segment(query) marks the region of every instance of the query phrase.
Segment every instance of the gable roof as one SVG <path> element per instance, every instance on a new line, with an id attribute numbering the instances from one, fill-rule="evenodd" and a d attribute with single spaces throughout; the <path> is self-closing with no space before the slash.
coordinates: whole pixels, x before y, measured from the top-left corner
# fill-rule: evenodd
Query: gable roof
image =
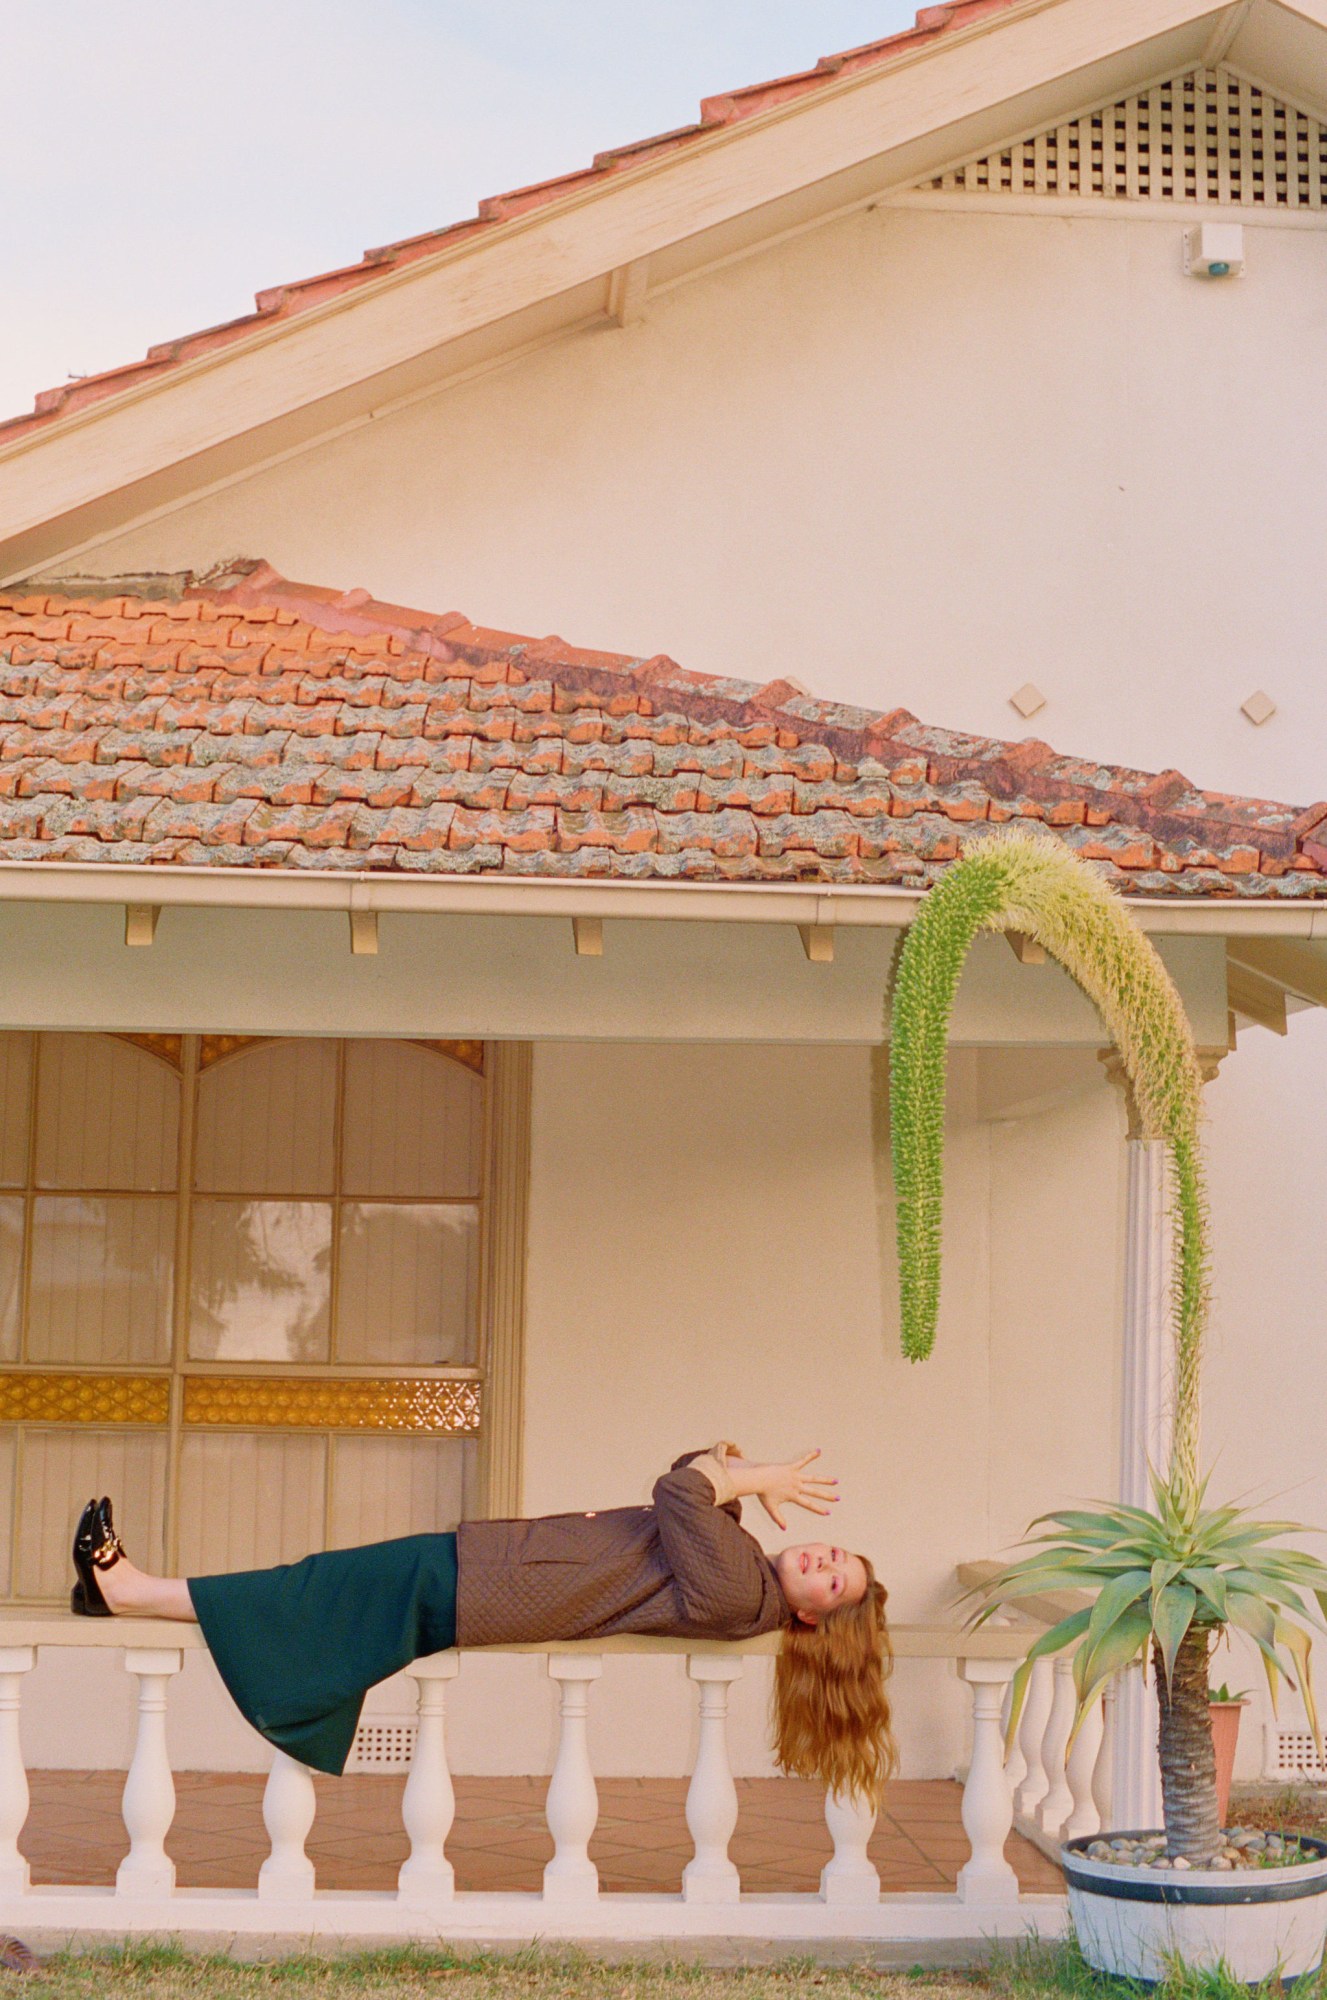
<path id="1" fill-rule="evenodd" d="M 1013 743 L 929 726 L 902 709 L 882 713 L 811 698 L 787 679 L 764 684 L 684 671 L 665 657 L 643 660 L 478 628 L 456 613 L 435 615 L 285 580 L 264 563 L 239 562 L 209 576 L 122 578 L 0 595 L 0 861 L 387 872 L 744 883 L 894 884 L 924 890 L 982 826 L 1038 822 L 1134 896 L 1276 899 L 1327 896 L 1327 802 L 1303 808 L 1201 790 L 1175 771 L 1155 775 L 1060 755 L 1038 740 Z"/>
<path id="2" fill-rule="evenodd" d="M 186 360 L 240 343 L 261 329 L 382 279 L 387 274 L 570 194 L 583 191 L 643 161 L 679 151 L 719 128 L 732 125 L 820 90 L 832 79 L 877 67 L 984 16 L 1009 9 L 1018 0 L 954 0 L 920 9 L 912 28 L 860 47 L 821 58 L 812 68 L 703 99 L 696 123 L 599 152 L 590 166 L 481 200 L 476 216 L 367 251 L 359 263 L 278 285 L 256 294 L 254 313 L 157 344 L 141 359 L 39 392 L 32 411 L 0 420 L 0 444 L 181 365 Z"/>
<path id="3" fill-rule="evenodd" d="M 951 165 L 1114 94 L 1203 63 L 1229 62 L 1327 116 L 1327 0 L 1090 0 L 955 0 L 920 12 L 914 29 L 824 60 L 811 70 L 706 101 L 697 124 L 602 154 L 584 171 L 490 199 L 470 221 L 370 253 L 363 263 L 262 294 L 256 314 L 155 348 L 143 362 L 49 392 L 34 412 L 0 427 L 0 581 L 56 567 L 150 515 L 372 415 L 378 417 L 477 369 L 578 329 L 628 321 L 648 297 L 787 235 L 898 196 Z"/>

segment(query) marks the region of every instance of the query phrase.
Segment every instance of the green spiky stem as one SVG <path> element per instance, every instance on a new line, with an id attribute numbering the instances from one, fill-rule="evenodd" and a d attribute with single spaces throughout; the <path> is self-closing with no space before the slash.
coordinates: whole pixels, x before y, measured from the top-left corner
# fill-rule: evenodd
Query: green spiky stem
<path id="1" fill-rule="evenodd" d="M 1096 1006 L 1130 1081 L 1143 1133 L 1167 1142 L 1171 1161 L 1175 1250 L 1172 1308 L 1177 1382 L 1170 1477 L 1193 1488 L 1198 1482 L 1201 1359 L 1209 1302 L 1206 1198 L 1201 1148 L 1201 1075 L 1184 1007 L 1162 961 L 1123 903 L 1096 872 L 1052 837 L 1017 832 L 976 841 L 928 895 L 904 942 L 893 987 L 890 1023 L 889 1122 L 897 1216 L 903 1352 L 914 1361 L 931 1352 L 939 1305 L 947 1035 L 957 986 L 971 943 L 981 930 L 1018 930 L 1034 938 L 1070 974 Z"/>

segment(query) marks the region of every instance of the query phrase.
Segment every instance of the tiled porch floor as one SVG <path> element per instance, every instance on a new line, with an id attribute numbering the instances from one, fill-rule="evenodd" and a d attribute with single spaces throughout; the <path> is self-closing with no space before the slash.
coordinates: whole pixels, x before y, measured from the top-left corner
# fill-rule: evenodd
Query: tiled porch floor
<path id="1" fill-rule="evenodd" d="M 29 1774 L 33 1806 L 21 1843 L 36 1883 L 108 1885 L 128 1844 L 119 1812 L 123 1775 L 111 1772 L 40 1771 Z M 457 1815 L 447 1849 L 462 1890 L 537 1890 L 552 1847 L 543 1819 L 544 1778 L 457 1778 Z M 182 1887 L 251 1887 L 268 1846 L 261 1818 L 262 1777 L 246 1775 L 178 1773 L 176 1818 L 167 1842 Z M 600 1819 L 591 1848 L 605 1891 L 676 1891 L 691 1847 L 684 1819 L 685 1780 L 599 1779 Z M 399 1816 L 403 1776 L 353 1775 L 317 1779 L 318 1813 L 308 1847 L 321 1888 L 390 1889 L 408 1847 Z M 730 1850 L 748 1892 L 813 1891 L 830 1850 L 821 1793 L 799 1780 L 739 1779 L 739 1822 Z M 952 1889 L 967 1847 L 960 1820 L 961 1789 L 954 1783 L 903 1781 L 893 1783 L 870 1850 L 886 1891 Z M 1036 1848 L 1015 1835 L 1006 1850 L 1025 1890 L 1056 1891 L 1061 1873 Z"/>

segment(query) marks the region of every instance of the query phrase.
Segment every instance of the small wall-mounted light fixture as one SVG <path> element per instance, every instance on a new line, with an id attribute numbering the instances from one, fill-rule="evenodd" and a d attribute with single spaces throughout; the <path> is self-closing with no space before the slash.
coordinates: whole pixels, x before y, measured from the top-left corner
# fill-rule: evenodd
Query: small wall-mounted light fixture
<path id="1" fill-rule="evenodd" d="M 1254 726 L 1261 726 L 1276 713 L 1276 704 L 1263 690 L 1256 690 L 1241 705 L 1241 711 Z"/>
<path id="2" fill-rule="evenodd" d="M 1244 229 L 1241 223 L 1203 223 L 1187 228 L 1184 233 L 1184 270 L 1189 275 L 1214 279 L 1243 276 L 1245 271 L 1244 250 Z"/>
<path id="3" fill-rule="evenodd" d="M 1031 682 L 1026 682 L 1009 696 L 1010 703 L 1025 720 L 1029 719 L 1044 707 L 1047 699 L 1041 691 Z"/>

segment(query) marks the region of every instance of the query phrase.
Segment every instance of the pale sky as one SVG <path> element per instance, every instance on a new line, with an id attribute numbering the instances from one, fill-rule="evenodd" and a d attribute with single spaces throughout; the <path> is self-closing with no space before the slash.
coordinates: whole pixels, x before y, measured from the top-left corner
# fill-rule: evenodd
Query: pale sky
<path id="1" fill-rule="evenodd" d="M 8 284 L 0 328 L 0 416 L 27 409 L 36 390 L 140 357 L 149 345 L 248 311 L 255 290 L 355 260 L 366 249 L 470 214 L 480 197 L 585 164 L 597 150 L 693 120 L 701 97 L 811 64 L 818 56 L 884 36 L 912 23 L 912 0 L 451 0 L 39 0 L 5 0 L 5 135 L 0 151 L 0 198 Z"/>

